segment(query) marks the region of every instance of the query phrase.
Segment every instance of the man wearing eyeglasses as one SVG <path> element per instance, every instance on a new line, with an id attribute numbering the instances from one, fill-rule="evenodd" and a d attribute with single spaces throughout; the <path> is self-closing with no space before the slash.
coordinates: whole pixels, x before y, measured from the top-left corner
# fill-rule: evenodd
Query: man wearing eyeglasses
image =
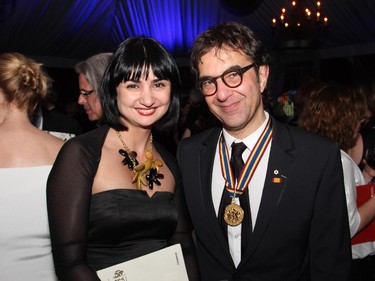
<path id="1" fill-rule="evenodd" d="M 281 280 L 285 281 L 306 280 L 318 281 L 327 280 L 347 280 L 350 268 L 351 255 L 347 213 L 339 149 L 334 143 L 296 128 L 287 126 L 274 119 L 264 108 L 262 96 L 267 86 L 270 58 L 262 44 L 251 30 L 240 24 L 231 22 L 216 25 L 199 35 L 193 46 L 191 58 L 193 70 L 198 78 L 197 86 L 201 91 L 210 110 L 222 122 L 222 129 L 211 129 L 181 141 L 178 148 L 177 155 L 182 173 L 185 196 L 195 230 L 197 245 L 197 254 L 203 281 L 230 280 Z"/>
<path id="2" fill-rule="evenodd" d="M 78 100 L 78 104 L 82 105 L 90 121 L 98 121 L 103 118 L 103 113 L 99 98 L 98 96 L 101 80 L 112 53 L 100 53 L 89 58 L 79 63 L 75 66 L 75 70 L 79 75 L 78 79 L 79 83 L 79 87 L 80 91 Z"/>

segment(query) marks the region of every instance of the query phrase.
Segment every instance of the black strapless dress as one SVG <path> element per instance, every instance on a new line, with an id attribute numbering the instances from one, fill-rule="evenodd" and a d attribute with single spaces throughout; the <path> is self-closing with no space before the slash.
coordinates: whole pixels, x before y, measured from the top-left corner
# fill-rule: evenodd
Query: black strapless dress
<path id="1" fill-rule="evenodd" d="M 150 198 L 146 191 L 129 189 L 116 189 L 94 194 L 92 197 L 90 209 L 89 232 L 89 238 L 87 248 L 87 262 L 95 271 L 122 262 L 144 255 L 163 248 L 167 246 L 167 241 L 175 231 L 177 223 L 177 211 L 173 199 L 173 194 L 169 192 L 157 192 Z"/>
<path id="2" fill-rule="evenodd" d="M 59 152 L 48 179 L 47 188 L 47 202 L 51 241 L 55 267 L 58 278 L 62 281 L 99 281 L 96 271 L 112 265 L 126 261 L 177 243 L 181 244 L 190 280 L 198 280 L 197 276 L 190 278 L 192 272 L 196 276 L 197 272 L 191 222 L 185 201 L 179 169 L 175 157 L 154 141 L 154 146 L 160 154 L 164 162 L 172 172 L 176 183 L 174 193 L 166 192 L 157 192 L 150 198 L 146 191 L 129 189 L 114 189 L 92 195 L 92 185 L 100 162 L 102 147 L 109 129 L 106 124 L 97 129 L 71 139 L 67 141 Z"/>

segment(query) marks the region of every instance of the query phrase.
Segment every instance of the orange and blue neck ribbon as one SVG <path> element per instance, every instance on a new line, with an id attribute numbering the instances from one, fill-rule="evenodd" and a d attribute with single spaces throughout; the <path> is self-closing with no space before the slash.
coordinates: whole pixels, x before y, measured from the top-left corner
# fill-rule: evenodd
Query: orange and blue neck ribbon
<path id="1" fill-rule="evenodd" d="M 272 123 L 270 117 L 262 133 L 257 141 L 246 162 L 243 168 L 237 181 L 237 183 L 235 179 L 229 160 L 229 156 L 228 151 L 223 135 L 221 135 L 219 143 L 219 147 L 220 159 L 222 174 L 226 182 L 225 186 L 231 197 L 235 199 L 236 195 L 240 196 L 248 187 L 249 183 L 255 172 L 257 168 L 259 163 L 263 156 L 272 138 Z"/>

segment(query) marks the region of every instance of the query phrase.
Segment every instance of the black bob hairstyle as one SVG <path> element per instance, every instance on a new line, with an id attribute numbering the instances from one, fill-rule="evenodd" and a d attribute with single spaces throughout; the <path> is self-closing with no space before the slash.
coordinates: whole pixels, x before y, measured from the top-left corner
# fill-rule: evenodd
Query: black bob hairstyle
<path id="1" fill-rule="evenodd" d="M 157 130 L 163 130 L 171 127 L 177 123 L 179 112 L 179 100 L 182 89 L 180 77 L 178 68 L 173 58 L 165 48 L 157 41 L 151 38 L 140 36 L 128 38 L 120 44 L 110 60 L 103 76 L 99 96 L 104 115 L 103 122 L 116 130 L 126 130 L 127 128 L 120 121 L 120 114 L 117 105 L 117 93 L 116 88 L 122 81 L 139 80 L 143 74 L 148 78 L 150 67 L 153 71 L 154 75 L 160 79 L 171 81 L 171 100 L 167 113 L 154 125 Z"/>

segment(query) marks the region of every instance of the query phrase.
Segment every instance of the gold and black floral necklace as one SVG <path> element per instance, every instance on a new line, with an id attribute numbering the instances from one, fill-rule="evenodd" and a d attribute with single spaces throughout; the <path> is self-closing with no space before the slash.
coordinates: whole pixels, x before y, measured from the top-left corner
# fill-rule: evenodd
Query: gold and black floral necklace
<path id="1" fill-rule="evenodd" d="M 154 183 L 159 186 L 161 185 L 159 179 L 163 179 L 164 175 L 159 173 L 159 167 L 163 166 L 163 162 L 158 159 L 154 159 L 152 150 L 153 150 L 152 144 L 153 140 L 152 133 L 149 137 L 150 141 L 150 145 L 149 149 L 145 153 L 146 161 L 140 164 L 136 158 L 138 154 L 134 151 L 131 151 L 125 143 L 119 131 L 116 131 L 117 136 L 121 142 L 124 149 L 119 149 L 119 153 L 124 157 L 122 164 L 127 166 L 129 170 L 134 172 L 134 176 L 131 183 L 136 183 L 137 188 L 141 190 L 141 184 L 142 184 L 152 190 Z"/>

